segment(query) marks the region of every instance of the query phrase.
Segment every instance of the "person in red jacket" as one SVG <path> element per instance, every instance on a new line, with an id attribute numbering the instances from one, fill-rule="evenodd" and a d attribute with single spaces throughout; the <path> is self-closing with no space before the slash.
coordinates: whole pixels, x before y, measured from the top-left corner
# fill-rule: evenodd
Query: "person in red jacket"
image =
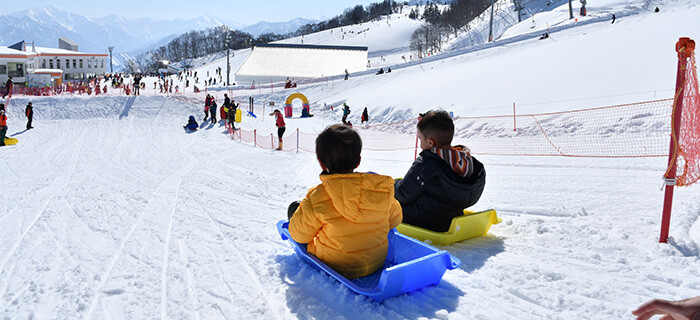
<path id="1" fill-rule="evenodd" d="M 208 93 L 205 99 L 205 103 L 204 112 L 205 116 L 203 120 L 205 123 L 208 119 L 209 115 L 209 110 L 213 99 L 212 98 Z"/>
<path id="2" fill-rule="evenodd" d="M 282 150 L 283 146 L 283 141 L 282 137 L 286 129 L 286 125 L 284 121 L 284 117 L 280 111 L 279 109 L 275 109 L 270 115 L 274 115 L 276 118 L 276 125 L 278 129 L 278 148 L 275 149 L 278 150 Z"/>
<path id="3" fill-rule="evenodd" d="M 6 133 L 8 128 L 7 125 L 7 118 L 5 114 L 5 110 L 4 109 L 0 109 L 0 146 L 5 146 L 4 140 L 5 140 Z"/>
<path id="4" fill-rule="evenodd" d="M 11 98 L 11 94 L 13 85 L 12 77 L 9 77 L 7 81 L 6 81 L 4 93 L 2 97 L 3 99 L 8 95 L 10 95 Z"/>

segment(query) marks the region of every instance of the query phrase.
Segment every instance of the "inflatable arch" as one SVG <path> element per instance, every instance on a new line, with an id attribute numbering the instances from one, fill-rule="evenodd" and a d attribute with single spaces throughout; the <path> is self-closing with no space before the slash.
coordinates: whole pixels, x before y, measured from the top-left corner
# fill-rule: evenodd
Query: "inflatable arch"
<path id="1" fill-rule="evenodd" d="M 285 117 L 290 118 L 288 117 L 292 117 L 292 104 L 293 100 L 297 99 L 297 98 L 302 100 L 303 105 L 303 109 L 307 109 L 307 115 L 310 107 L 307 97 L 300 93 L 293 93 L 286 99 L 285 106 Z"/>

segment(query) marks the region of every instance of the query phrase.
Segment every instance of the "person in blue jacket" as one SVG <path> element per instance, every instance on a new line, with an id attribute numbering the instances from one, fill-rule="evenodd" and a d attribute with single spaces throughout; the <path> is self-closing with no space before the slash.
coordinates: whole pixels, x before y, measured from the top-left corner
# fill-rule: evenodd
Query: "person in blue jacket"
<path id="1" fill-rule="evenodd" d="M 397 179 L 395 183 L 395 198 L 400 202 L 403 212 L 403 223 L 412 225 L 438 232 L 447 232 L 453 218 L 463 215 L 463 209 L 474 205 L 482 194 L 485 184 L 485 170 L 483 164 L 471 156 L 468 148 L 460 145 L 451 146 L 454 132 L 454 123 L 449 114 L 443 110 L 432 110 L 423 115 L 417 126 L 420 145 L 423 150 L 408 171 L 403 179 Z"/>
<path id="2" fill-rule="evenodd" d="M 199 126 L 193 115 L 190 115 L 189 118 L 187 125 L 183 126 L 186 130 L 192 131 L 196 131 L 197 130 Z"/>

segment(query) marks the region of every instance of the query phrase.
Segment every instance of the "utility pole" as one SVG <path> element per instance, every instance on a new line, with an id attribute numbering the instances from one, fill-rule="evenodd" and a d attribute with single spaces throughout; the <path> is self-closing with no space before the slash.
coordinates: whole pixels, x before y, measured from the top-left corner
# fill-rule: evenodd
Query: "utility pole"
<path id="1" fill-rule="evenodd" d="M 489 36 L 489 42 L 492 42 L 493 40 L 493 32 L 492 34 L 493 28 L 493 22 L 494 4 L 494 0 L 491 0 L 491 13 L 490 17 Z"/>
<path id="2" fill-rule="evenodd" d="M 225 40 L 225 44 L 227 48 L 227 80 L 226 84 L 228 88 L 229 85 L 230 75 L 230 66 L 229 55 L 230 49 L 229 45 L 230 41 L 230 34 L 228 34 Z"/>
<path id="3" fill-rule="evenodd" d="M 524 9 L 520 2 L 520 0 L 514 0 L 515 6 L 515 11 L 519 12 L 518 13 L 518 22 L 520 22 L 522 21 L 521 16 L 521 11 Z"/>
<path id="4" fill-rule="evenodd" d="M 570 0 L 568 1 L 569 7 L 570 19 L 573 19 L 574 18 L 573 13 L 572 4 L 572 0 Z"/>
<path id="5" fill-rule="evenodd" d="M 114 47 L 112 46 L 108 47 L 108 48 L 110 55 L 110 74 L 113 74 L 113 70 L 112 57 L 112 52 Z"/>

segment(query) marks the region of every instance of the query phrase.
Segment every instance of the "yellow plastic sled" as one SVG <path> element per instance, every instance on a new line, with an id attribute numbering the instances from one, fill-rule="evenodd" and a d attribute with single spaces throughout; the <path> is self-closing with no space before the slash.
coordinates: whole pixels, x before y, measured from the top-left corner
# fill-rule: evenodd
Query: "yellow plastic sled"
<path id="1" fill-rule="evenodd" d="M 498 216 L 494 209 L 478 212 L 469 211 L 465 209 L 464 216 L 460 216 L 453 219 L 448 232 L 437 232 L 407 224 L 402 223 L 396 229 L 401 233 L 416 239 L 423 241 L 429 240 L 431 244 L 436 245 L 447 246 L 453 243 L 477 237 L 486 235 L 493 224 L 499 224 L 502 220 Z"/>
<path id="2" fill-rule="evenodd" d="M 239 107 L 236 111 L 235 116 L 235 122 L 240 123 L 242 119 L 242 112 L 240 108 Z"/>
<path id="3" fill-rule="evenodd" d="M 14 145 L 18 143 L 18 140 L 14 138 L 5 138 L 4 140 L 4 144 L 7 145 Z"/>

